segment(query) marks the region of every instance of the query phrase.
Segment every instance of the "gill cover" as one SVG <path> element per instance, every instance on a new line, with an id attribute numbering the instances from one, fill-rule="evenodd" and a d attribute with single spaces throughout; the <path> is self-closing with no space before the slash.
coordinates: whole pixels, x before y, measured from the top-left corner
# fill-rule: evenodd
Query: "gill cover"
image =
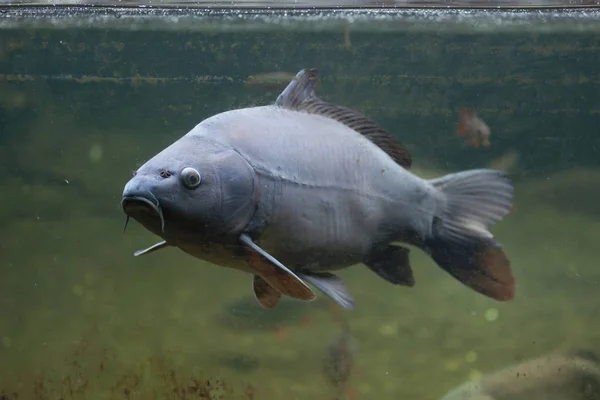
<path id="1" fill-rule="evenodd" d="M 125 189 L 124 196 L 128 195 L 133 191 L 138 196 L 146 196 L 156 200 L 165 220 L 164 232 L 160 231 L 157 217 L 145 218 L 145 214 L 131 216 L 148 229 L 162 238 L 170 245 L 188 244 L 227 240 L 236 240 L 253 216 L 258 198 L 258 190 L 257 178 L 253 169 L 239 153 L 226 144 L 220 143 L 200 135 L 188 134 L 166 148 L 139 168 L 135 177 L 130 180 Z M 163 175 L 161 171 L 168 171 Z"/>
<path id="2" fill-rule="evenodd" d="M 213 166 L 220 194 L 220 206 L 217 211 L 217 215 L 213 215 L 212 222 L 217 224 L 213 228 L 221 234 L 228 236 L 239 236 L 254 215 L 259 200 L 258 179 L 253 169 L 241 155 L 230 148 L 213 161 Z"/>

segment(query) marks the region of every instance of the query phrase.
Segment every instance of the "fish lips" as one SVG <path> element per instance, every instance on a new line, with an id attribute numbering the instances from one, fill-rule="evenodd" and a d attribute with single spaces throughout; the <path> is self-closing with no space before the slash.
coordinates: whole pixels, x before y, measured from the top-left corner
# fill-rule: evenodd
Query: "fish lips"
<path id="1" fill-rule="evenodd" d="M 124 227 L 126 228 L 129 217 L 133 218 L 144 225 L 148 225 L 145 222 L 155 225 L 157 217 L 160 221 L 160 231 L 164 233 L 165 222 L 161 206 L 157 199 L 149 192 L 150 197 L 142 195 L 136 195 L 130 194 L 122 196 L 121 205 L 127 216 L 127 220 Z"/>

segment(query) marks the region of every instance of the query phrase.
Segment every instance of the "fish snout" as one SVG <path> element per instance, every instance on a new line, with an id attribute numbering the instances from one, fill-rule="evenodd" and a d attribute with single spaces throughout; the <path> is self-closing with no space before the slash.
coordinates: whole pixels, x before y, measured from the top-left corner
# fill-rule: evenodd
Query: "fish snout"
<path id="1" fill-rule="evenodd" d="M 123 191 L 122 195 L 123 199 L 127 197 L 144 196 L 146 195 L 150 188 L 146 180 L 137 176 L 132 177 L 126 184 Z"/>
<path id="2" fill-rule="evenodd" d="M 139 219 L 142 217 L 158 218 L 160 221 L 160 229 L 164 234 L 164 217 L 160 203 L 156 197 L 144 184 L 145 183 L 134 179 L 131 179 L 126 185 L 122 196 L 121 205 L 125 213 L 135 219 Z"/>
<path id="3" fill-rule="evenodd" d="M 160 208 L 160 204 L 157 203 L 147 196 L 135 195 L 124 195 L 121 201 L 122 208 L 128 215 L 132 210 L 143 209 L 148 209 L 155 213 Z"/>

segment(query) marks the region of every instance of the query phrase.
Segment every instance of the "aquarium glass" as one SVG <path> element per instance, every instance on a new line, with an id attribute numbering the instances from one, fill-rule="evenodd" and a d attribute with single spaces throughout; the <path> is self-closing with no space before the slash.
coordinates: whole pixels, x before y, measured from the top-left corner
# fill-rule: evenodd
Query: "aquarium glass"
<path id="1" fill-rule="evenodd" d="M 0 2 L 0 399 L 333 399 L 341 393 L 349 399 L 441 399 L 450 389 L 511 365 L 552 352 L 579 349 L 600 352 L 600 270 L 595 253 L 600 241 L 600 13 L 587 2 L 358 2 L 166 2 L 22 1 Z M 272 104 L 297 72 L 306 67 L 319 70 L 319 97 L 359 111 L 389 131 L 410 150 L 413 160 L 412 172 L 426 180 L 466 169 L 491 168 L 507 172 L 515 186 L 512 212 L 491 229 L 510 260 L 517 287 L 513 301 L 498 302 L 469 289 L 442 270 L 423 251 L 411 246 L 414 287 L 390 284 L 360 264 L 338 272 L 356 301 L 354 310 L 342 310 L 315 288 L 318 299 L 309 303 L 286 298 L 274 309 L 262 309 L 253 296 L 251 274 L 208 264 L 173 247 L 135 258 L 133 253 L 161 240 L 132 220 L 123 233 L 125 218 L 120 197 L 132 171 L 208 117 L 230 109 Z M 459 134 L 461 110 L 473 111 L 490 128 L 489 146 L 477 146 Z M 340 354 L 354 357 L 346 387 L 332 386 L 325 364 Z"/>

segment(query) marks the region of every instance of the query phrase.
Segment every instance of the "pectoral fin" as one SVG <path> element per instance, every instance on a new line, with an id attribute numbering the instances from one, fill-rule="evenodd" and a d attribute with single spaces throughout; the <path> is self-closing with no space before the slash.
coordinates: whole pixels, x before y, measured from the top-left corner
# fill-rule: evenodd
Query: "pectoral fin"
<path id="1" fill-rule="evenodd" d="M 166 247 L 170 246 L 166 241 L 162 241 L 153 245 L 148 248 L 141 250 L 136 251 L 133 256 L 138 256 L 148 254 L 156 251 Z"/>
<path id="2" fill-rule="evenodd" d="M 413 287 L 415 282 L 410 264 L 409 255 L 410 250 L 401 246 L 394 246 L 390 245 L 382 249 L 373 250 L 369 256 L 363 261 L 366 266 L 382 278 L 391 283 L 398 285 Z"/>
<path id="3" fill-rule="evenodd" d="M 265 280 L 260 277 L 255 275 L 253 281 L 253 290 L 255 297 L 258 302 L 263 308 L 270 309 L 277 305 L 281 297 L 281 293 L 276 290 L 269 285 Z"/>
<path id="4" fill-rule="evenodd" d="M 239 240 L 248 247 L 252 251 L 249 261 L 250 267 L 253 273 L 259 276 L 273 288 L 282 294 L 301 300 L 313 301 L 316 297 L 314 293 L 299 277 L 273 257 L 255 244 L 249 236 L 242 234 Z"/>

